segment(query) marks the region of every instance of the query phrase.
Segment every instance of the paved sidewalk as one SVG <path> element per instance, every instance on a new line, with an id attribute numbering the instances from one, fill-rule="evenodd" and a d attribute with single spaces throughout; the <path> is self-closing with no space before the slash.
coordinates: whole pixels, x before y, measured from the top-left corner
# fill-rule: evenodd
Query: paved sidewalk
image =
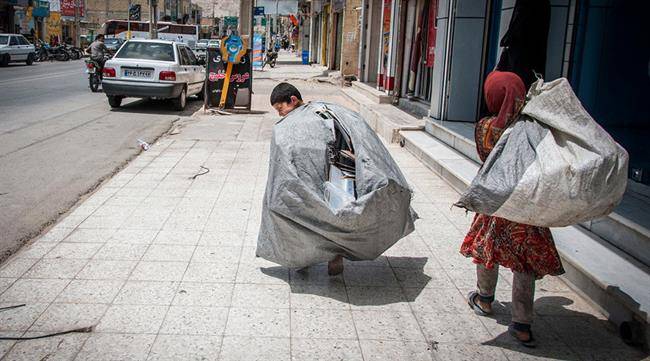
<path id="1" fill-rule="evenodd" d="M 511 274 L 504 269 L 498 289 L 497 317 L 483 318 L 472 314 L 463 297 L 475 284 L 473 264 L 458 254 L 459 245 L 472 217 L 450 207 L 459 195 L 405 150 L 393 144 L 389 148 L 415 189 L 415 207 L 422 219 L 416 223 L 416 232 L 399 242 L 376 261 L 347 263 L 343 276 L 327 277 L 325 265 L 315 266 L 301 274 L 254 257 L 268 162 L 270 130 L 276 118 L 266 100 L 274 81 L 258 82 L 253 108 L 269 112 L 255 115 L 197 116 L 195 121 L 184 124 L 180 133 L 158 141 L 50 230 L 0 267 L 0 308 L 23 303 L 27 306 L 0 312 L 0 335 L 36 335 L 94 324 L 94 332 L 29 341 L 0 341 L 1 360 L 376 360 L 520 360 L 524 359 L 603 360 L 640 360 L 645 356 L 624 344 L 608 329 L 606 320 L 555 277 L 538 282 L 535 327 L 540 346 L 534 350 L 519 348 L 507 335 Z M 298 82 L 308 99 L 317 98 L 346 103 L 339 90 L 331 85 Z M 197 176 L 202 166 L 209 168 L 209 173 Z"/>

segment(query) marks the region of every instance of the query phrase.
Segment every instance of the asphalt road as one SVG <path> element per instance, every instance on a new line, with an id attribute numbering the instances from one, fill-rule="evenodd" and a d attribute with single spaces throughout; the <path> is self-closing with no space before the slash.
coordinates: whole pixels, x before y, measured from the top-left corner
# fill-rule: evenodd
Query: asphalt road
<path id="1" fill-rule="evenodd" d="M 111 110 L 103 93 L 90 93 L 83 60 L 66 62 L 39 63 L 29 66 L 16 64 L 0 69 L 0 262 L 26 242 L 38 235 L 41 231 L 67 211 L 85 194 L 103 180 L 107 179 L 140 151 L 137 142 L 138 137 L 151 142 L 166 132 L 179 117 L 190 115 L 201 106 L 197 101 L 189 102 L 185 112 L 174 111 L 168 102 L 126 99 L 121 109 Z"/>

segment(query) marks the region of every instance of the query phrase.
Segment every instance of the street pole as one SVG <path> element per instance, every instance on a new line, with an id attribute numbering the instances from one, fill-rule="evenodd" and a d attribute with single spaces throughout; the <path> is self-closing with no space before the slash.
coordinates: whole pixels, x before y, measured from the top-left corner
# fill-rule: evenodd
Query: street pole
<path id="1" fill-rule="evenodd" d="M 275 19 L 276 37 L 279 33 L 279 26 L 278 22 L 279 16 L 279 0 L 276 0 L 276 6 Z"/>
<path id="2" fill-rule="evenodd" d="M 130 20 L 131 22 L 130 16 L 131 18 L 130 10 L 132 6 L 132 1 L 130 0 L 128 1 L 127 18 L 127 35 L 126 37 L 128 41 L 131 37 L 131 27 Z"/>
<path id="3" fill-rule="evenodd" d="M 74 46 L 76 47 L 80 47 L 80 16 L 79 11 L 80 1 L 82 0 L 75 0 L 75 20 L 74 18 L 75 24 L 75 37 Z"/>
<path id="4" fill-rule="evenodd" d="M 150 14 L 149 21 L 149 31 L 150 39 L 157 39 L 157 0 L 149 0 L 149 10 Z"/>

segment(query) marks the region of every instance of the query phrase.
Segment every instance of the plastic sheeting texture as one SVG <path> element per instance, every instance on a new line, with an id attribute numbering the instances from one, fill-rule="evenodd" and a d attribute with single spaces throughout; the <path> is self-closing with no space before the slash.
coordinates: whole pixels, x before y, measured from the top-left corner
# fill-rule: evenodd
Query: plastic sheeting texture
<path id="1" fill-rule="evenodd" d="M 312 102 L 293 111 L 274 126 L 270 152 L 270 163 L 257 246 L 257 256 L 288 267 L 303 267 L 332 260 L 338 253 L 351 260 L 371 260 L 376 258 L 400 239 L 412 232 L 417 215 L 410 206 L 412 191 L 395 161 L 376 134 L 357 113 L 335 104 Z M 316 112 L 325 108 L 334 114 L 350 136 L 355 149 L 356 161 L 356 185 L 357 199 L 339 210 L 333 210 L 329 207 L 324 194 L 328 165 L 327 144 L 335 140 L 332 129 Z"/>
<path id="2" fill-rule="evenodd" d="M 625 191 L 627 180 L 628 154 L 612 137 L 595 122 L 583 107 L 565 78 L 546 83 L 540 80 L 531 86 L 526 104 L 522 110 L 519 120 L 504 132 L 469 187 L 456 205 L 480 213 L 496 216 L 520 223 L 548 227 L 560 227 L 587 221 L 609 214 L 619 203 Z"/>

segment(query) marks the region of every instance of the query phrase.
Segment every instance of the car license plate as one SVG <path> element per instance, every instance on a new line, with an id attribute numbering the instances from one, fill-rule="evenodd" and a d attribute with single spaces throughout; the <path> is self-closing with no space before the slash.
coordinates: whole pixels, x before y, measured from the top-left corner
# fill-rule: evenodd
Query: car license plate
<path id="1" fill-rule="evenodd" d="M 125 69 L 124 71 L 124 75 L 125 77 L 134 78 L 151 78 L 152 72 L 151 70 L 139 70 Z"/>

